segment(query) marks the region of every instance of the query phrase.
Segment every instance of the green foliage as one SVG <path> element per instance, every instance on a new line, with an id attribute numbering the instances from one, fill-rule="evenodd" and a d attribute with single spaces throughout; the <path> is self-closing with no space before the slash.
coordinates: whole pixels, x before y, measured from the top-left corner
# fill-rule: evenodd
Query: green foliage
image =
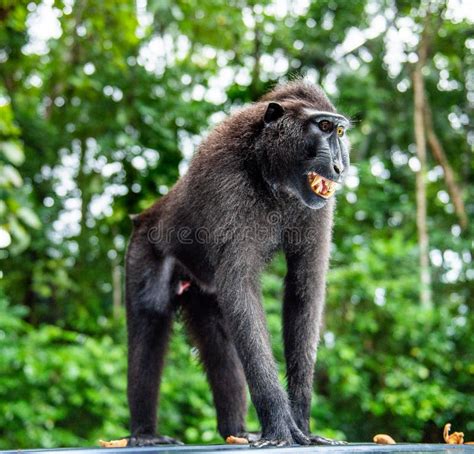
<path id="1" fill-rule="evenodd" d="M 338 199 L 324 331 L 319 351 L 311 425 L 319 434 L 366 442 L 377 432 L 387 432 L 402 441 L 440 441 L 441 428 L 447 420 L 472 439 L 474 431 L 474 375 L 472 226 L 461 232 L 439 165 L 429 153 L 427 195 L 434 303 L 433 309 L 420 309 L 418 273 L 411 76 L 412 65 L 427 2 L 350 1 L 288 2 L 285 11 L 281 2 L 186 0 L 40 2 L 1 0 L 0 5 L 0 337 L 0 448 L 79 446 L 96 445 L 98 438 L 117 438 L 127 434 L 125 322 L 120 304 L 124 252 L 131 227 L 128 214 L 142 211 L 172 186 L 184 169 L 200 137 L 228 111 L 256 98 L 278 81 L 302 75 L 322 84 L 340 109 L 353 120 L 350 176 Z M 442 0 L 431 2 L 431 58 L 423 70 L 435 128 L 462 190 L 469 217 L 474 211 L 472 115 L 473 40 L 472 23 Z M 211 395 L 197 355 L 178 320 L 162 384 L 161 431 L 190 443 L 219 442 Z M 266 312 L 282 382 L 284 378 L 280 315 L 285 262 L 279 255 L 262 278 Z M 42 42 L 34 22 L 40 12 L 49 11 L 50 40 Z M 247 420 L 250 430 L 259 430 L 253 407 Z"/>
<path id="2" fill-rule="evenodd" d="M 0 299 L 0 349 L 1 353 L 0 368 L 2 379 L 0 395 L 0 428 L 2 448 L 22 446 L 27 447 L 41 446 L 46 448 L 50 447 L 86 444 L 101 437 L 112 438 L 120 431 L 125 433 L 127 415 L 125 398 L 126 372 L 124 359 L 125 353 L 124 342 L 116 343 L 109 334 L 96 339 L 89 336 L 50 325 L 45 325 L 36 329 L 21 319 L 25 314 L 24 308 L 17 306 L 8 306 L 3 295 Z"/>
<path id="3" fill-rule="evenodd" d="M 11 252 L 16 255 L 28 247 L 30 240 L 28 229 L 39 229 L 41 225 L 39 218 L 31 206 L 28 194 L 29 190 L 23 187 L 23 179 L 17 168 L 24 163 L 25 157 L 22 145 L 18 140 L 20 130 L 14 123 L 12 110 L 9 105 L 0 106 L 0 196 L 0 243 L 2 248 L 10 247 Z"/>

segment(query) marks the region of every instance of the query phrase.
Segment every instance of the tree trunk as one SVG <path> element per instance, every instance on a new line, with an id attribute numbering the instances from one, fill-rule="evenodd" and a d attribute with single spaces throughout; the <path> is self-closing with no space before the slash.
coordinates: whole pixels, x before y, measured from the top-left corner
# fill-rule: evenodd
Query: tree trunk
<path id="1" fill-rule="evenodd" d="M 444 176 L 448 191 L 454 206 L 454 208 L 460 224 L 463 230 L 468 226 L 468 219 L 462 197 L 462 193 L 461 189 L 457 183 L 455 178 L 453 169 L 450 165 L 445 153 L 443 147 L 434 130 L 433 126 L 431 109 L 427 98 L 425 101 L 425 122 L 428 142 L 435 158 L 442 167 L 443 168 Z"/>
<path id="2" fill-rule="evenodd" d="M 425 91 L 422 70 L 425 64 L 428 50 L 427 33 L 428 20 L 426 20 L 424 29 L 422 33 L 418 53 L 418 61 L 415 66 L 412 76 L 413 81 L 414 101 L 414 130 L 417 156 L 420 164 L 420 168 L 416 173 L 416 202 L 417 208 L 416 219 L 418 235 L 420 272 L 420 302 L 423 307 L 428 308 L 432 306 L 431 291 L 431 279 L 429 265 L 429 239 L 427 227 L 426 179 L 427 168 L 426 161 L 426 137 L 424 121 L 425 101 Z"/>

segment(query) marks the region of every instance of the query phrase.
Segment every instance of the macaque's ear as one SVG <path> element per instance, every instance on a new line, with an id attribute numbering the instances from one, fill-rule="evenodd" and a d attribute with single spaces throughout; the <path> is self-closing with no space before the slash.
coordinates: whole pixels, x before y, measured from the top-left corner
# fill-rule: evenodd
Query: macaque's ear
<path id="1" fill-rule="evenodd" d="M 282 106 L 278 103 L 274 102 L 270 102 L 267 107 L 267 109 L 264 116 L 264 120 L 265 124 L 271 123 L 271 122 L 276 120 L 279 118 L 284 114 L 284 110 Z"/>

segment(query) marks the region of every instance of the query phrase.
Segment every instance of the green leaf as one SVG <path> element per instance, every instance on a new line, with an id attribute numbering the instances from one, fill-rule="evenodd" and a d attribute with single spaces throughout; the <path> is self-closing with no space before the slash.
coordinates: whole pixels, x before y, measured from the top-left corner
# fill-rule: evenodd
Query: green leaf
<path id="1" fill-rule="evenodd" d="M 23 180 L 20 174 L 17 169 L 10 165 L 6 165 L 0 168 L 0 186 L 6 186 L 10 184 L 18 188 L 23 184 Z"/>
<path id="2" fill-rule="evenodd" d="M 35 212 L 31 209 L 27 207 L 22 207 L 18 210 L 17 214 L 20 219 L 27 225 L 32 228 L 37 229 L 41 228 L 41 223 L 38 217 Z"/>
<path id="3" fill-rule="evenodd" d="M 9 142 L 4 142 L 0 143 L 0 150 L 4 155 L 9 162 L 17 166 L 23 163 L 25 158 L 23 150 L 19 144 L 10 140 Z"/>

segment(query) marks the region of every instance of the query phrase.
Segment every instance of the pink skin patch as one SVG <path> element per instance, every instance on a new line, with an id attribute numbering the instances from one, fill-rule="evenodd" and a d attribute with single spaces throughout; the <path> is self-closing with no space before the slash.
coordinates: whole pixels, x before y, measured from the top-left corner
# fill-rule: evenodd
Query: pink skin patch
<path id="1" fill-rule="evenodd" d="M 191 281 L 179 281 L 177 292 L 177 295 L 181 295 L 188 290 L 191 285 Z"/>

